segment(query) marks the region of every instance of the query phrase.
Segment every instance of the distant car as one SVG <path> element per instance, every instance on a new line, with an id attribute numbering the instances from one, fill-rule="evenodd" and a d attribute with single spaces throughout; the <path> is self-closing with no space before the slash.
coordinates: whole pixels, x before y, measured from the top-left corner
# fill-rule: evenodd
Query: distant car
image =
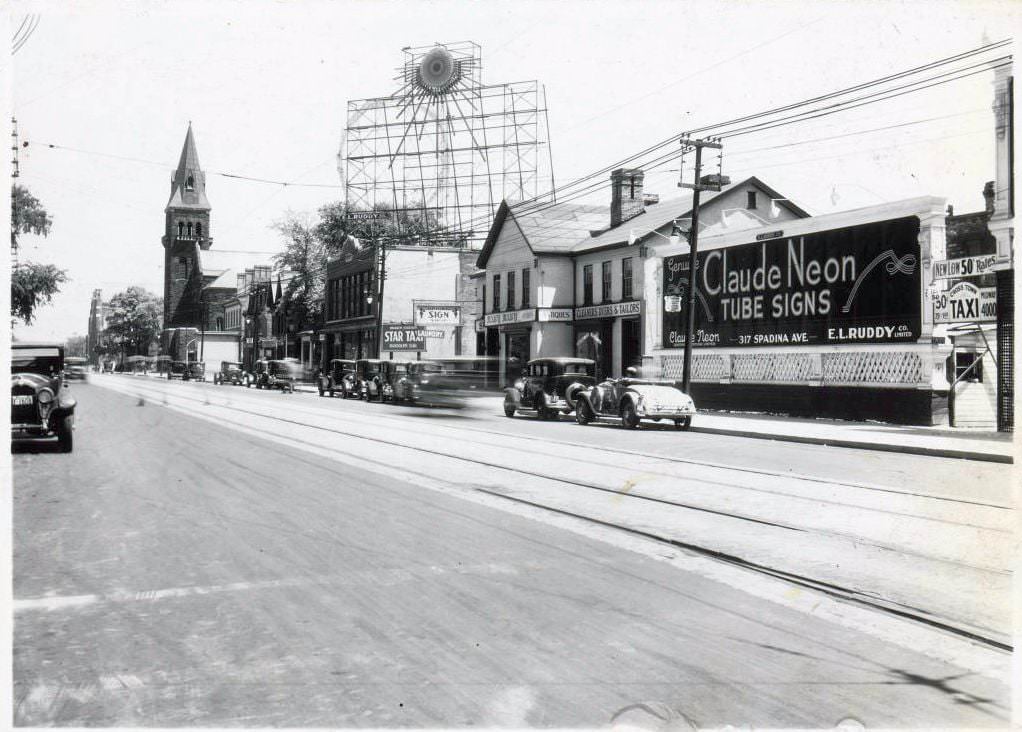
<path id="1" fill-rule="evenodd" d="M 359 397 L 368 401 L 375 399 L 383 401 L 383 385 L 380 365 L 382 361 L 378 359 L 360 359 L 356 361 L 355 382 Z"/>
<path id="2" fill-rule="evenodd" d="M 186 381 L 187 377 L 188 367 L 186 363 L 182 361 L 172 361 L 167 371 L 167 376 L 168 380 L 175 378 L 180 378 Z"/>
<path id="3" fill-rule="evenodd" d="M 215 384 L 226 384 L 239 385 L 243 384 L 245 375 L 241 363 L 237 362 L 222 361 L 218 372 L 214 373 L 213 380 Z"/>
<path id="4" fill-rule="evenodd" d="M 578 424 L 585 425 L 597 419 L 608 418 L 620 419 L 623 426 L 632 429 L 638 426 L 641 420 L 650 419 L 657 421 L 664 419 L 672 420 L 678 429 L 688 430 L 696 410 L 693 400 L 673 382 L 648 380 L 628 376 L 618 379 L 609 379 L 580 394 L 577 401 L 576 420 Z"/>
<path id="5" fill-rule="evenodd" d="M 88 368 L 86 359 L 81 357 L 66 357 L 64 363 L 64 371 L 65 379 L 70 380 L 77 380 L 88 381 Z"/>
<path id="6" fill-rule="evenodd" d="M 22 438 L 55 436 L 62 452 L 71 452 L 73 448 L 73 427 L 76 402 L 63 382 L 64 350 L 62 345 L 13 343 L 11 351 L 12 376 L 11 387 L 11 411 L 12 441 Z"/>
<path id="7" fill-rule="evenodd" d="M 394 384 L 394 400 L 415 405 L 454 408 L 464 407 L 467 399 L 485 394 L 489 384 L 496 381 L 496 359 L 479 356 L 453 356 L 434 360 L 409 362 L 406 374 Z"/>
<path id="8" fill-rule="evenodd" d="M 205 381 L 205 370 L 203 362 L 195 362 L 173 361 L 170 365 L 167 375 L 168 380 L 175 378 L 180 378 L 185 381 L 192 380 L 201 381 Z"/>
<path id="9" fill-rule="evenodd" d="M 402 380 L 406 378 L 408 374 L 409 362 L 401 361 L 383 360 L 380 364 L 380 391 L 381 389 L 380 401 L 397 401 L 396 393 L 396 389 Z"/>
<path id="10" fill-rule="evenodd" d="M 318 393 L 321 397 L 327 394 L 332 397 L 339 392 L 343 399 L 359 395 L 355 375 L 355 361 L 346 359 L 332 359 L 328 371 L 318 377 L 317 382 Z"/>
<path id="11" fill-rule="evenodd" d="M 578 394 L 595 385 L 595 363 L 592 359 L 572 358 L 540 358 L 529 361 L 521 376 L 513 386 L 505 389 L 504 412 L 507 417 L 513 417 L 516 412 L 533 412 L 541 419 L 557 419 L 559 413 L 569 414 L 574 410 Z"/>
<path id="12" fill-rule="evenodd" d="M 301 372 L 300 364 L 294 359 L 285 359 L 283 360 L 261 360 L 256 362 L 253 377 L 248 386 L 254 385 L 260 389 L 279 389 L 286 394 L 294 391 L 296 383 Z"/>

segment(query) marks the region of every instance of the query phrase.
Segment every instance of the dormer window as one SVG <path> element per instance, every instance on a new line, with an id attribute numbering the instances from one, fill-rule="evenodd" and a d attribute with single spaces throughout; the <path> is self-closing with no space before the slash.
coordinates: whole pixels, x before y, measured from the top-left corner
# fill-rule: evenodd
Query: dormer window
<path id="1" fill-rule="evenodd" d="M 178 236 L 179 238 L 183 237 L 184 233 L 184 223 L 180 221 L 178 223 Z"/>
<path id="2" fill-rule="evenodd" d="M 747 209 L 757 209 L 757 197 L 755 191 L 747 191 Z"/>
<path id="3" fill-rule="evenodd" d="M 194 179 L 193 175 L 189 174 L 186 179 L 185 186 L 185 191 L 194 191 Z"/>

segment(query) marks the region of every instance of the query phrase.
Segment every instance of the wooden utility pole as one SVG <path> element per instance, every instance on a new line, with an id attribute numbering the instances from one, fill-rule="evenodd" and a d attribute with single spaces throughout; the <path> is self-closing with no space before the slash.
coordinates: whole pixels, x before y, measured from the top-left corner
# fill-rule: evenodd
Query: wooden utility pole
<path id="1" fill-rule="evenodd" d="M 694 183 L 679 181 L 678 187 L 693 189 L 692 216 L 692 224 L 689 239 L 690 246 L 688 291 L 687 295 L 686 334 L 683 364 L 683 390 L 687 395 L 690 391 L 692 343 L 695 326 L 696 278 L 698 243 L 700 194 L 702 190 L 717 191 L 721 190 L 722 176 L 707 176 L 705 181 L 701 176 L 702 160 L 702 151 L 704 147 L 722 149 L 722 143 L 712 139 L 702 139 L 694 140 L 684 137 L 679 141 L 683 148 L 683 156 L 686 148 L 695 147 L 695 162 Z"/>

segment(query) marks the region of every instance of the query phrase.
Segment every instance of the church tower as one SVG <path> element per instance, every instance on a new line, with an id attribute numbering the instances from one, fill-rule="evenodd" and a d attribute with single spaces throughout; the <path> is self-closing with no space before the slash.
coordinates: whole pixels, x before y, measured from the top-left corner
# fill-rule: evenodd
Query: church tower
<path id="1" fill-rule="evenodd" d="M 164 352 L 176 357 L 175 352 L 184 349 L 184 344 L 177 343 L 185 334 L 180 329 L 197 329 L 200 325 L 201 317 L 202 274 L 200 252 L 211 247 L 210 226 L 210 205 L 205 193 L 205 175 L 200 166 L 190 122 L 177 168 L 172 174 L 170 197 L 165 209 L 165 231 L 162 241 L 165 253 L 164 322 Z"/>

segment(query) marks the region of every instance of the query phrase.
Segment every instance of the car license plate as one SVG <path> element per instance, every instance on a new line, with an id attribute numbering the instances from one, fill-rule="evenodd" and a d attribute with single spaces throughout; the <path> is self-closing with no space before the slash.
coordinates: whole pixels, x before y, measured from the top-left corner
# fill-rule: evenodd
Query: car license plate
<path id="1" fill-rule="evenodd" d="M 28 406 L 32 405 L 33 401 L 33 395 L 12 395 L 12 406 Z"/>

